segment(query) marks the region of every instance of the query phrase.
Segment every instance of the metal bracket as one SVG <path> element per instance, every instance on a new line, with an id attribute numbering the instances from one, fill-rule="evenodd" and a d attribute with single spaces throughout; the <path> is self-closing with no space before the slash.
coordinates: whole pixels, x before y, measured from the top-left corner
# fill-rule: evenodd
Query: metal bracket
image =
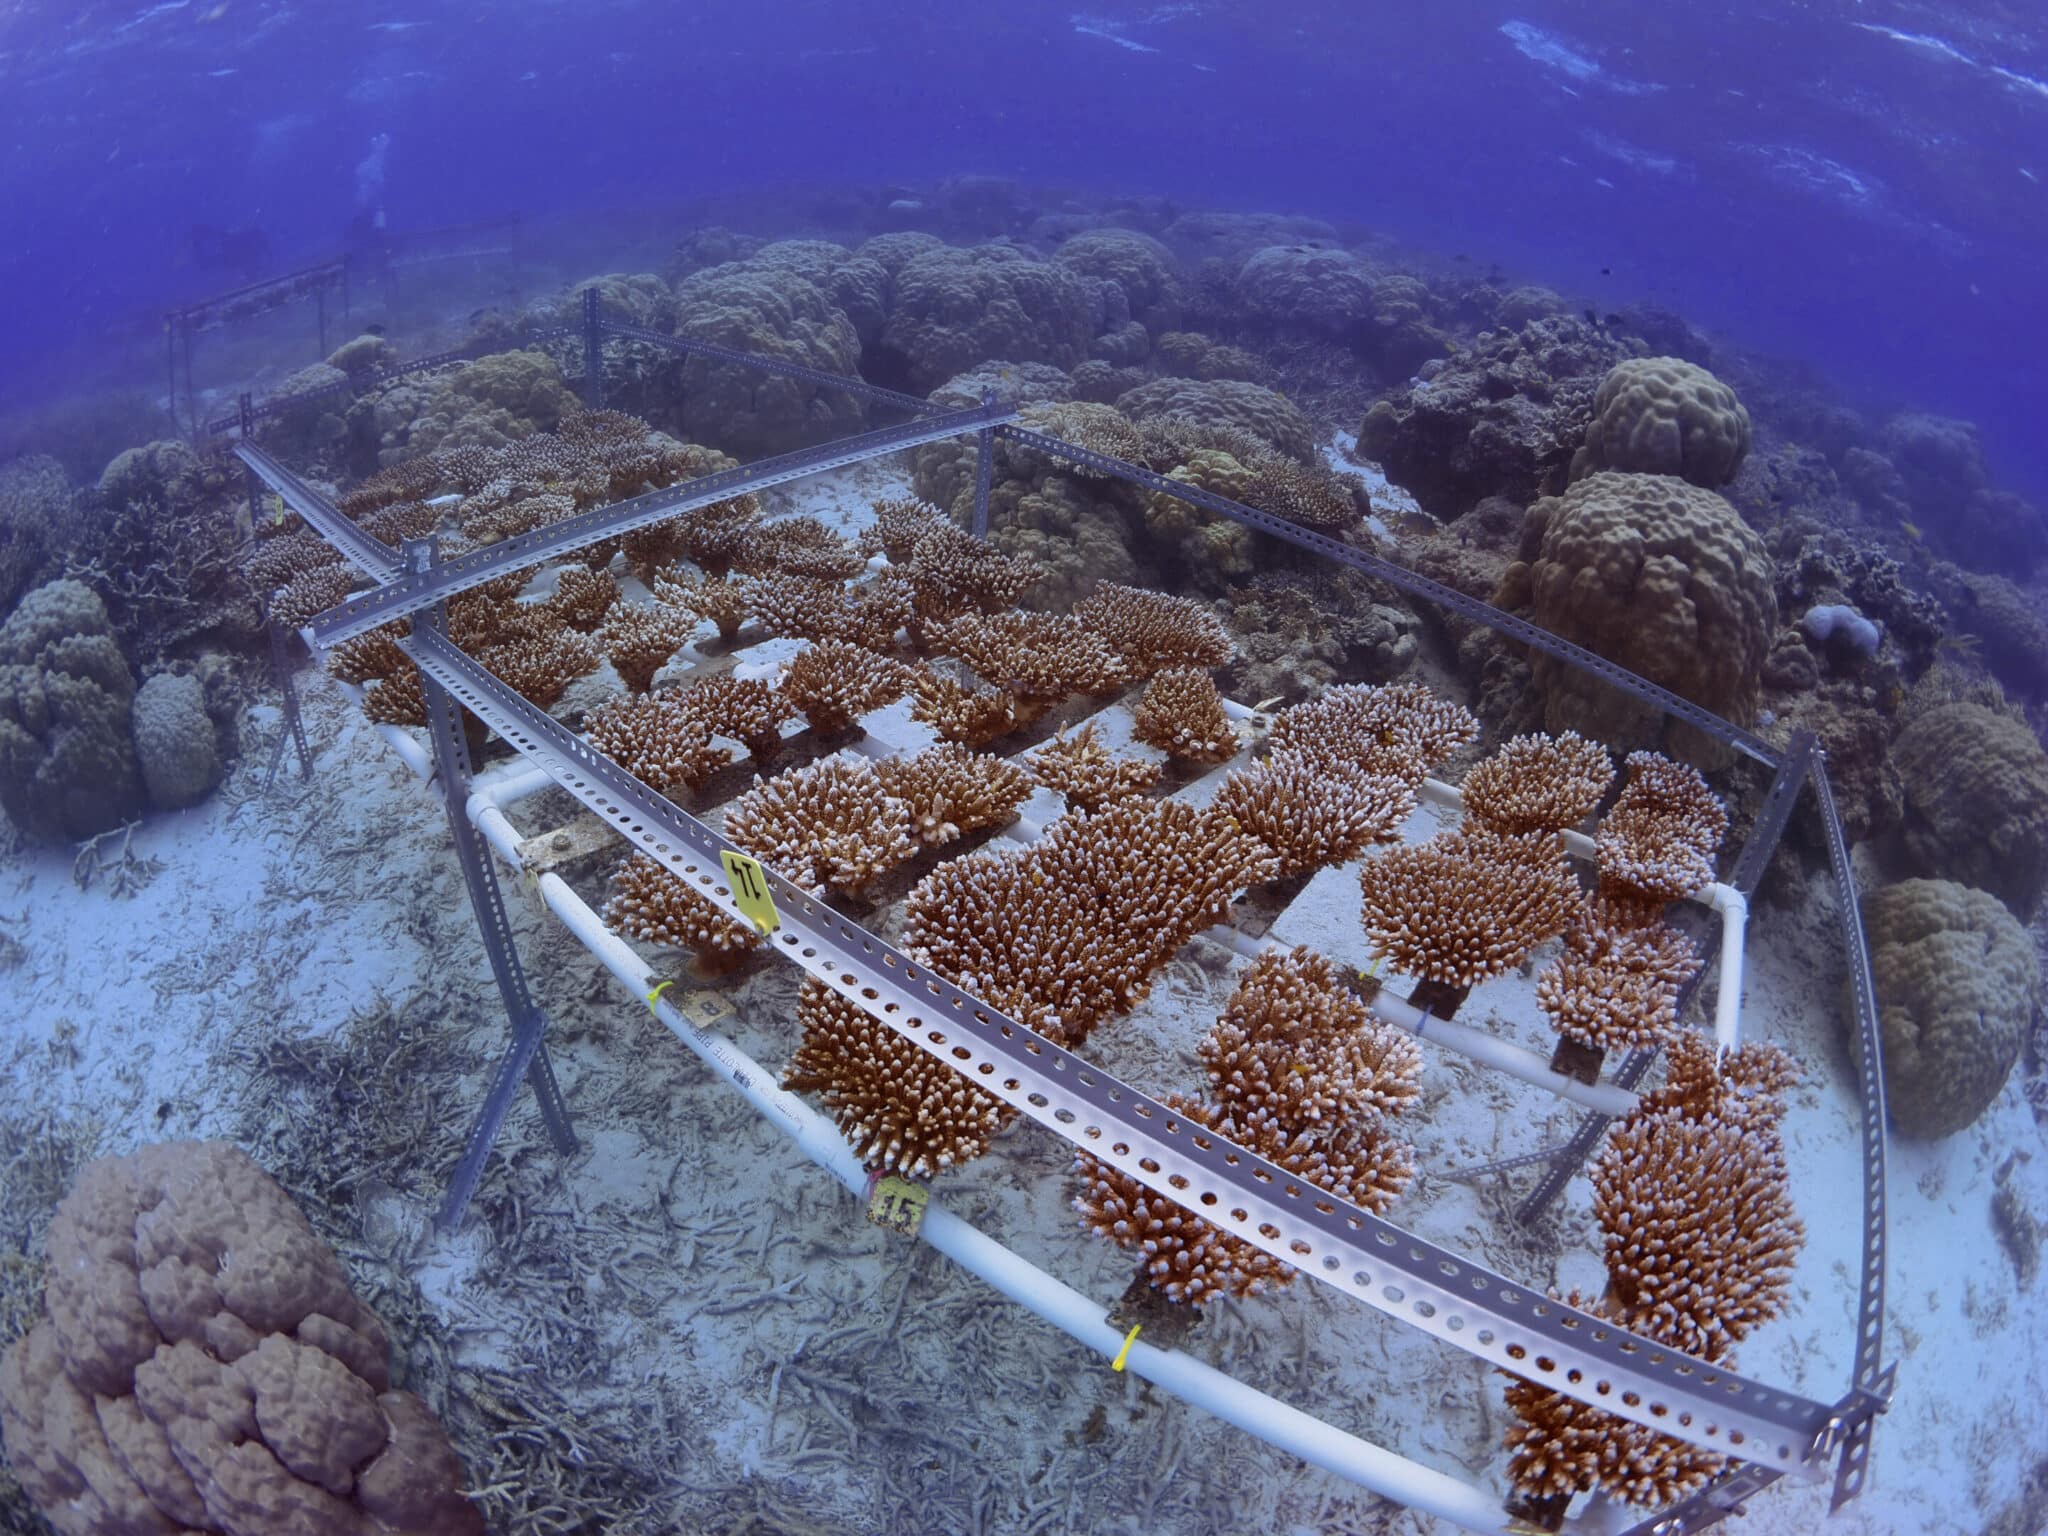
<path id="1" fill-rule="evenodd" d="M 545 1126 L 558 1152 L 567 1157 L 579 1147 L 544 1042 L 546 1017 L 533 998 L 519 959 L 501 889 L 483 841 L 467 814 L 472 769 L 461 722 L 461 708 L 430 671 L 420 671 L 439 784 L 458 857 L 489 962 L 512 1025 L 512 1037 L 465 1143 L 436 1222 L 444 1231 L 456 1228 L 481 1179 L 487 1160 L 523 1077 L 533 1091 Z M 406 543 L 406 561 L 415 571 L 428 572 L 435 562 L 437 542 L 430 538 Z M 446 606 L 442 602 L 416 616 L 419 631 L 446 641 Z"/>
<path id="2" fill-rule="evenodd" d="M 1831 1514 L 1860 1495 L 1867 1477 L 1870 1448 L 1876 1417 L 1888 1410 L 1896 1382 L 1897 1361 L 1885 1366 L 1869 1386 L 1854 1386 L 1837 1405 L 1822 1438 L 1819 1455 L 1839 1447 L 1840 1455 L 1830 1506 Z"/>

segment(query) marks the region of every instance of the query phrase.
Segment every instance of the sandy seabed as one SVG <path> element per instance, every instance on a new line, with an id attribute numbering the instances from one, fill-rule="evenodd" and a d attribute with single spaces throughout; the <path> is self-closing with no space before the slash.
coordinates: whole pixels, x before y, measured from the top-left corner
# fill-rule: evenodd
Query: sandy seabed
<path id="1" fill-rule="evenodd" d="M 1439 1529 L 1122 1374 L 917 1243 L 887 1233 L 673 1038 L 507 875 L 504 887 L 582 1150 L 558 1159 L 522 1099 L 462 1230 L 437 1234 L 431 1215 L 506 1032 L 438 804 L 334 684 L 309 667 L 298 674 L 316 771 L 261 789 L 279 719 L 272 703 L 247 712 L 240 766 L 206 805 L 149 822 L 82 887 L 69 852 L 22 852 L 0 869 L 0 931 L 21 946 L 0 1038 L 0 1278 L 10 1307 L 31 1301 L 33 1237 L 78 1158 L 168 1137 L 227 1136 L 248 1145 L 298 1198 L 392 1328 L 404 1375 L 449 1421 L 496 1531 L 984 1533 L 1417 1533 Z M 1895 1407 L 1878 1425 L 1871 1485 L 1827 1528 L 1848 1533 L 2033 1533 L 2048 1519 L 2048 1336 L 2028 1235 L 2000 1234 L 1993 1203 L 2048 1212 L 2048 1156 L 2022 1071 L 1971 1130 L 1934 1145 L 1891 1141 L 1888 1355 L 1901 1361 Z M 1860 1172 L 1854 1083 L 1841 1031 L 1841 971 L 1827 882 L 1813 880 L 1792 907 L 1760 907 L 1750 931 L 1745 1028 L 1790 1049 L 1809 1069 L 1784 1124 L 1795 1193 L 1809 1232 L 1788 1313 L 1741 1348 L 1742 1371 L 1831 1402 L 1847 1388 L 1860 1262 Z M 1183 1347 L 1264 1390 L 1422 1462 L 1504 1489 L 1502 1380 L 1483 1365 L 1305 1278 L 1279 1292 L 1213 1308 Z M 1512 1219 L 1533 1170 L 1460 1181 L 1443 1175 L 1563 1141 L 1577 1112 L 1454 1056 L 1426 1050 L 1423 1101 L 1402 1120 L 1422 1173 L 1391 1219 L 1535 1287 L 1600 1287 L 1602 1271 L 1583 1178 L 1533 1231 Z M 1109 1308 L 1129 1283 L 1133 1261 L 1078 1228 L 1066 1147 L 1026 1123 L 935 1186 L 935 1198 Z M 1196 1086 L 1195 1042 L 1222 1009 L 1241 960 L 1200 940 L 1171 964 L 1136 1015 L 1097 1032 L 1088 1054 L 1153 1093 Z M 796 971 L 757 964 L 731 983 L 725 1031 L 764 1065 L 779 1066 L 795 1043 Z M 1273 937 L 1364 961 L 1355 879 L 1325 870 L 1274 925 Z M 1477 991 L 1461 1017 L 1548 1052 L 1530 980 L 1513 977 Z M 783 504 L 852 527 L 890 472 L 866 465 L 784 493 Z M 1745 1528 L 1770 1534 L 1820 1529 L 1829 1487 L 1779 1485 L 1753 1503 Z M 576 819 L 573 801 L 549 791 L 514 812 L 529 834 Z M 31 1530 L 11 1490 L 0 1490 L 0 1530 Z M 872 727 L 893 740 L 918 730 L 896 711 Z M 1122 742 L 1129 717 L 1111 705 L 1102 724 Z M 1407 835 L 1427 836 L 1440 812 L 1424 807 Z M 596 906 L 603 869 L 574 881 Z"/>

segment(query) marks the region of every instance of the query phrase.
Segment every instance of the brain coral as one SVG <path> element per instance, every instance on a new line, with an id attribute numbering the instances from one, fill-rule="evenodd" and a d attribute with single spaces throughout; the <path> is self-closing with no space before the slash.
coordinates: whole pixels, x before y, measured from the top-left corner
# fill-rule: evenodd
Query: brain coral
<path id="1" fill-rule="evenodd" d="M 23 834 L 41 841 L 82 840 L 140 815 L 142 791 L 129 716 L 136 686 L 98 595 L 81 583 L 66 579 L 32 590 L 0 629 L 0 804 Z"/>
<path id="2" fill-rule="evenodd" d="M 1675 476 L 1707 489 L 1726 484 L 1736 476 L 1751 445 L 1750 418 L 1733 391 L 1704 369 L 1673 356 L 1629 359 L 1616 365 L 1599 385 L 1584 445 L 1574 457 L 1570 472 L 1575 481 L 1602 469 Z"/>
<path id="3" fill-rule="evenodd" d="M 221 1532 L 236 1536 L 402 1536 L 482 1536 L 484 1522 L 460 1492 L 464 1472 L 440 1426 L 418 1397 L 390 1390 L 385 1330 L 353 1294 L 339 1262 L 284 1193 L 245 1153 L 222 1143 L 162 1144 L 87 1165 L 50 1224 L 44 1317 L 0 1361 L 0 1421 L 15 1476 L 61 1536 L 136 1536 L 140 1533 Z"/>
<path id="4" fill-rule="evenodd" d="M 1755 719 L 1762 666 L 1776 627 L 1773 565 L 1764 544 L 1720 495 L 1667 476 L 1604 472 L 1572 485 L 1562 497 L 1540 500 L 1530 511 L 1530 527 L 1542 529 L 1540 545 L 1528 573 L 1536 622 L 1727 718 L 1746 725 Z M 1546 730 L 1573 729 L 1618 747 L 1658 746 L 1660 714 L 1594 677 L 1544 655 L 1532 657 L 1533 673 L 1545 696 Z M 1673 745 L 1697 751 L 1689 726 L 1675 731 Z"/>
<path id="5" fill-rule="evenodd" d="M 1899 1131 L 1928 1139 L 1950 1135 L 1969 1126 L 1997 1099 L 2019 1054 L 2040 995 L 2041 978 L 2030 935 L 1994 896 L 1949 881 L 1914 879 L 1878 891 L 1863 908 L 1882 1028 L 1887 1108 Z"/>
<path id="6" fill-rule="evenodd" d="M 131 706 L 136 752 L 151 803 L 159 809 L 176 809 L 198 803 L 219 783 L 221 768 L 212 721 L 205 712 L 202 688 L 196 677 L 163 672 L 149 679 L 138 691 Z"/>
<path id="7" fill-rule="evenodd" d="M 684 337 L 764 355 L 833 373 L 858 374 L 861 356 L 860 334 L 851 318 L 804 269 L 822 267 L 821 258 L 794 242 L 768 247 L 749 260 L 712 268 L 682 279 L 677 286 L 677 333 Z M 859 426 L 865 415 L 860 397 L 692 355 L 670 383 L 670 393 L 681 395 L 672 426 L 686 437 L 745 455 L 780 451 Z"/>
<path id="8" fill-rule="evenodd" d="M 1314 431 L 1305 414 L 1282 394 L 1260 385 L 1239 380 L 1170 378 L 1153 380 L 1120 396 L 1115 403 L 1118 410 L 1135 422 L 1170 416 L 1183 418 L 1203 426 L 1230 428 L 1249 433 L 1280 452 L 1305 463 L 1314 459 Z"/>
<path id="9" fill-rule="evenodd" d="M 2024 919 L 2032 917 L 2048 880 L 2048 756 L 2023 722 L 1975 703 L 1955 702 L 1938 705 L 1914 717 L 1894 740 L 1892 757 L 1904 791 L 1904 845 L 1919 874 L 1960 880 L 1995 895 Z"/>
<path id="10" fill-rule="evenodd" d="M 1037 261 L 1011 246 L 943 247 L 912 259 L 895 274 L 893 308 L 877 347 L 878 356 L 869 372 L 921 394 L 965 370 L 994 358 L 1049 363 L 1067 370 L 1085 358 L 1095 331 L 1097 301 L 1093 286 L 1069 269 Z"/>

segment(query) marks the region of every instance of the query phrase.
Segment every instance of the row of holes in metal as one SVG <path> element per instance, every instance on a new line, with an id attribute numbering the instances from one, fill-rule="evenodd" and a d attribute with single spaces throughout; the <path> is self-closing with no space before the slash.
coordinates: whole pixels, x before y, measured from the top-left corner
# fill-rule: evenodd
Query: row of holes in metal
<path id="1" fill-rule="evenodd" d="M 822 965 L 817 949 L 803 946 L 800 935 L 784 929 L 779 939 L 807 969 L 850 994 L 878 1003 L 880 994 L 849 972 L 834 973 Z M 1698 1365 L 1692 1358 L 1647 1346 L 1626 1333 L 1599 1327 L 1590 1336 L 1595 1343 L 1615 1339 L 1617 1348 L 1628 1355 L 1650 1348 L 1645 1358 L 1649 1364 L 1669 1363 L 1682 1374 L 1693 1375 Z M 581 777 L 575 777 L 571 789 L 635 838 L 645 836 L 645 826 L 630 810 L 613 804 Z M 974 1053 L 913 1017 L 905 1021 L 908 1031 L 922 1031 L 933 1045 L 947 1047 L 956 1060 L 973 1066 L 978 1075 L 994 1078 L 995 1063 L 975 1060 Z M 1499 1347 L 1507 1359 L 1543 1374 L 1556 1374 L 1557 1362 L 1540 1354 L 1532 1362 L 1526 1345 L 1510 1340 Z M 706 871 L 687 864 L 680 873 L 695 880 L 706 892 L 730 904 L 731 891 Z M 1131 1147 L 1122 1143 L 1086 1148 L 1091 1155 L 1114 1161 L 1131 1162 Z M 923 982 L 934 997 L 944 999 L 945 989 L 912 966 L 905 969 L 905 981 Z M 1740 1430 L 1723 1431 L 1711 1424 L 1702 1431 L 1711 1438 L 1725 1438 L 1730 1446 L 1743 1446 L 1746 1438 Z M 1202 1189 L 1193 1198 L 1220 1221 L 1218 1193 Z M 1417 1298 L 1409 1306 L 1426 1324 L 1435 1321 L 1436 1304 Z M 1407 1298 L 1399 1284 L 1382 1284 L 1380 1295 L 1389 1304 L 1399 1305 Z M 540 746 L 515 725 L 508 726 L 513 743 L 530 752 Z M 1350 1289 L 1367 1294 L 1374 1281 L 1362 1269 L 1350 1276 Z M 1314 1257 L 1313 1245 L 1298 1236 L 1287 1244 L 1297 1258 Z M 847 928 L 840 936 L 874 954 L 873 941 Z M 1227 1213 L 1229 1222 L 1241 1229 L 1250 1226 L 1250 1213 L 1239 1207 Z M 1254 1230 L 1269 1243 L 1281 1240 L 1282 1232 L 1268 1221 Z M 1443 1328 L 1455 1334 L 1467 1326 L 1465 1318 L 1453 1312 L 1443 1319 Z M 1341 1260 L 1332 1253 L 1322 1258 L 1323 1270 L 1341 1280 Z M 1049 1099 L 1039 1092 L 1021 1095 L 1033 1109 L 1050 1109 Z M 1078 1117 L 1063 1106 L 1049 1111 L 1062 1126 L 1071 1126 Z M 805 916 L 815 919 L 833 920 L 826 910 L 804 901 Z M 1525 1299 L 1513 1289 L 1502 1289 L 1498 1300 L 1512 1307 Z M 1023 1087 L 1014 1077 L 999 1084 L 1005 1095 L 1015 1098 Z M 1189 1135 L 1195 1147 L 1207 1152 L 1215 1143 L 1198 1131 Z M 1136 1164 L 1152 1175 L 1162 1172 L 1157 1160 L 1142 1156 Z M 1189 1181 L 1178 1173 L 1166 1177 L 1176 1192 L 1187 1192 Z M 1482 1328 L 1474 1335 L 1483 1347 L 1495 1346 L 1493 1330 Z M 1297 1200 L 1306 1192 L 1299 1184 L 1283 1184 L 1280 1193 Z M 1782 1441 L 1773 1448 L 1780 1461 L 1792 1460 L 1792 1445 Z M 1722 1382 L 1718 1372 L 1707 1371 L 1699 1376 L 1703 1389 Z M 1669 1416 L 1669 1406 L 1652 1401 L 1647 1411 L 1656 1418 Z M 1564 1379 L 1575 1386 L 1583 1382 L 1583 1372 L 1573 1367 L 1564 1372 Z M 1632 1408 L 1642 1405 L 1639 1393 L 1622 1392 L 1620 1400 Z M 1034 1037 L 1019 1042 L 1031 1054 L 1041 1054 L 1042 1044 Z M 1596 1379 L 1592 1389 L 1598 1397 L 1612 1394 L 1610 1383 Z M 1099 1143 L 1101 1128 L 1085 1125 L 1079 1134 Z M 1170 1118 L 1162 1128 L 1165 1135 L 1179 1135 L 1183 1126 Z M 1152 1119 L 1151 1106 L 1138 1102 L 1131 1107 L 1141 1118 Z M 473 705 L 490 706 L 466 686 L 460 690 Z M 650 850 L 661 857 L 672 853 L 668 843 L 655 842 Z M 1484 1275 L 1472 1276 L 1473 1290 L 1484 1290 L 1490 1282 Z M 1441 1261 L 1446 1276 L 1455 1278 L 1460 1268 L 1450 1261 Z M 1549 1315 L 1547 1303 L 1531 1302 L 1531 1310 L 1538 1316 Z M 1689 1428 L 1694 1420 L 1689 1412 L 1681 1412 L 1675 1422 Z M 1270 1184 L 1273 1177 L 1263 1169 L 1254 1168 L 1253 1177 Z M 1334 1215 L 1335 1205 L 1316 1200 L 1317 1211 Z M 957 1011 L 965 1008 L 965 996 L 956 993 L 950 1001 Z M 1792 1399 L 1779 1397 L 1775 1405 L 1782 1411 L 1793 1407 Z M 996 1025 L 1006 1039 L 1016 1038 L 1010 1025 Z M 1394 1237 L 1377 1233 L 1381 1246 L 1394 1246 Z M 983 1024 L 995 1024 L 989 1016 L 976 1009 L 975 1018 Z M 1096 1079 L 1084 1070 L 1078 1080 L 1093 1087 Z M 1239 1161 L 1235 1153 L 1224 1153 L 1224 1160 L 1233 1167 Z M 896 956 L 882 955 L 882 963 L 893 970 Z M 894 1014 L 897 1004 L 882 1002 L 883 1012 Z M 1566 1327 L 1578 1327 L 1575 1319 L 1566 1318 Z M 1053 1067 L 1063 1070 L 1064 1062 L 1056 1058 Z M 1121 1097 L 1115 1089 L 1109 1090 L 1112 1100 Z"/>

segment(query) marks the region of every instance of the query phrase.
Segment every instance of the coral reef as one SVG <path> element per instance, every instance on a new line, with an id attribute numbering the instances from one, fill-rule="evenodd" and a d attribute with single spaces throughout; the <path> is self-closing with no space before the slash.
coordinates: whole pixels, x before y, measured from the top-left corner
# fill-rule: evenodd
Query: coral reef
<path id="1" fill-rule="evenodd" d="M 60 462 L 46 455 L 28 455 L 0 464 L 0 615 L 6 615 L 51 561 L 61 558 L 72 537 L 72 487 Z"/>
<path id="2" fill-rule="evenodd" d="M 1917 874 L 1956 881 L 1993 893 L 2024 920 L 2031 918 L 2048 883 L 2048 755 L 2023 722 L 1977 703 L 1961 701 L 1935 705 L 1916 714 L 1894 739 L 1892 757 L 1904 794 L 1903 836 L 1906 854 Z"/>
<path id="3" fill-rule="evenodd" d="M 1297 752 L 1321 768 L 1335 767 L 1395 778 L 1417 788 L 1431 769 L 1466 748 L 1479 737 L 1480 725 L 1470 712 L 1419 684 L 1352 684 L 1329 687 L 1310 700 L 1280 712 L 1268 736 L 1274 753 Z"/>
<path id="4" fill-rule="evenodd" d="M 655 676 L 689 640 L 696 624 L 693 617 L 665 604 L 615 604 L 592 637 L 630 691 L 644 694 L 652 685 Z"/>
<path id="5" fill-rule="evenodd" d="M 711 744 L 712 726 L 686 703 L 687 694 L 668 689 L 660 693 L 612 701 L 591 712 L 585 724 L 590 743 L 626 771 L 665 796 L 696 789 L 732 759 L 730 753 Z"/>
<path id="6" fill-rule="evenodd" d="M 1502 832 L 1561 831 L 1578 826 L 1599 804 L 1614 776 L 1607 750 L 1572 731 L 1556 737 L 1535 734 L 1513 737 L 1466 774 L 1461 788 L 1465 813 L 1490 829 Z"/>
<path id="7" fill-rule="evenodd" d="M 782 749 L 782 726 L 799 712 L 780 691 L 762 680 L 724 675 L 699 679 L 668 695 L 681 710 L 720 736 L 741 742 L 757 764 L 769 761 Z"/>
<path id="8" fill-rule="evenodd" d="M 288 1197 L 244 1152 L 223 1143 L 177 1142 L 87 1164 L 51 1222 L 44 1317 L 0 1364 L 0 1421 L 16 1476 L 63 1536 L 195 1530 L 238 1532 L 314 1531 L 382 1536 L 481 1536 L 484 1521 L 462 1493 L 464 1473 L 440 1425 L 417 1397 L 391 1389 L 385 1329 L 352 1293 L 344 1270 Z"/>
<path id="9" fill-rule="evenodd" d="M 1904 1135 L 1934 1139 L 1966 1129 L 1998 1098 L 2026 1040 L 2042 996 L 2040 969 L 2030 936 L 1995 896 L 1946 880 L 1911 879 L 1879 890 L 1862 904 L 1881 1025 L 1887 1110 L 1894 1125 Z"/>
<path id="10" fill-rule="evenodd" d="M 1720 496 L 1673 477 L 1603 472 L 1574 483 L 1561 498 L 1547 498 L 1530 509 L 1522 566 L 1512 567 L 1502 589 L 1505 607 L 1526 593 L 1534 621 L 1737 723 L 1754 724 L 1763 663 L 1777 626 L 1772 562 L 1761 541 Z M 1546 729 L 1574 729 L 1618 747 L 1659 746 L 1665 730 L 1662 714 L 1591 675 L 1540 653 L 1530 663 L 1545 700 Z M 1669 732 L 1674 747 L 1718 762 L 1717 746 L 1692 728 L 1674 723 Z"/>
<path id="11" fill-rule="evenodd" d="M 735 969 L 762 942 L 755 929 L 732 918 L 686 880 L 645 854 L 630 853 L 612 874 L 602 915 L 606 926 L 630 939 L 692 952 L 704 972 L 715 975 Z"/>
<path id="12" fill-rule="evenodd" d="M 1118 691 L 1130 680 L 1127 666 L 1106 639 L 1075 616 L 1013 611 L 990 615 L 968 614 L 942 625 L 927 626 L 923 636 L 931 651 L 963 661 L 985 682 L 1028 698 L 1056 701 L 1076 693 L 1099 695 Z"/>
<path id="13" fill-rule="evenodd" d="M 415 455 L 462 447 L 503 448 L 535 433 L 552 430 L 581 408 L 553 360 L 538 349 L 491 354 L 448 373 L 410 376 L 359 397 L 345 412 L 357 464 L 364 468 L 380 468 Z"/>
<path id="14" fill-rule="evenodd" d="M 1251 253 L 1237 274 L 1239 301 L 1255 326 L 1276 331 L 1294 331 L 1349 339 L 1364 330 L 1374 313 L 1374 282 L 1366 264 L 1347 251 L 1306 245 L 1279 245 Z"/>
<path id="15" fill-rule="evenodd" d="M 891 757 L 876 768 L 885 793 L 904 804 L 913 837 L 925 847 L 945 846 L 970 833 L 1008 823 L 1031 792 L 1032 778 L 1023 768 L 1001 758 L 975 753 L 950 742 L 907 757 Z"/>
<path id="16" fill-rule="evenodd" d="M 1092 721 L 1070 736 L 1062 735 L 1025 756 L 1023 762 L 1038 783 L 1064 796 L 1069 806 L 1092 812 L 1124 800 L 1144 797 L 1161 776 L 1162 764 L 1145 759 L 1118 755 L 1101 742 Z"/>
<path id="17" fill-rule="evenodd" d="M 151 806 L 161 810 L 180 809 L 202 801 L 219 783 L 222 771 L 213 724 L 207 713 L 201 684 L 195 676 L 161 672 L 147 680 L 136 693 L 131 706 L 132 728 L 140 771 Z"/>
<path id="18" fill-rule="evenodd" d="M 23 835 L 38 841 L 77 840 L 107 831 L 141 814 L 143 790 L 130 719 L 136 686 L 99 597 L 85 585 L 65 578 L 33 590 L 0 627 L 0 805 Z"/>
<path id="19" fill-rule="evenodd" d="M 1652 753 L 1636 752 L 1627 758 L 1628 781 L 1621 795 L 1601 823 L 1595 839 L 1602 888 L 1618 887 L 1652 901 L 1667 901 L 1689 896 L 1714 879 L 1716 855 L 1728 824 L 1726 811 L 1695 768 Z"/>
<path id="20" fill-rule="evenodd" d="M 1224 709 L 1220 691 L 1206 672 L 1194 667 L 1173 667 L 1156 674 L 1133 711 L 1135 737 L 1175 758 L 1198 763 L 1220 762 L 1236 753 L 1241 742 Z"/>
<path id="21" fill-rule="evenodd" d="M 1101 301 L 1103 319 L 1124 316 L 1152 337 L 1174 330 L 1179 322 L 1182 303 L 1175 258 L 1158 240 L 1133 230 L 1106 228 L 1085 231 L 1063 242 L 1051 258 L 1054 265 L 1105 285 L 1114 285 L 1115 292 Z M 1144 353 L 1131 360 L 1142 361 Z"/>
<path id="22" fill-rule="evenodd" d="M 1037 709 L 1004 689 L 980 689 L 928 669 L 920 669 L 915 678 L 911 718 L 932 728 L 943 740 L 978 748 L 1021 727 L 1036 715 Z"/>
<path id="23" fill-rule="evenodd" d="M 916 853 L 907 805 L 892 794 L 875 768 L 867 763 L 831 758 L 763 780 L 757 775 L 754 787 L 726 808 L 723 831 L 730 840 L 802 887 L 821 892 L 828 885 L 853 894 Z"/>
<path id="24" fill-rule="evenodd" d="M 1732 390 L 1704 368 L 1676 357 L 1645 357 L 1619 362 L 1600 383 L 1584 445 L 1570 464 L 1573 481 L 1604 470 L 1678 477 L 1709 490 L 1734 480 L 1751 445 L 1751 419 Z"/>
<path id="25" fill-rule="evenodd" d="M 912 688 L 917 673 L 910 667 L 849 642 L 825 639 L 812 644 L 791 661 L 780 684 L 783 695 L 802 712 L 815 732 L 828 737 L 852 731 L 861 715 L 896 701 Z"/>
<path id="26" fill-rule="evenodd" d="M 1315 433 L 1306 416 L 1282 394 L 1261 385 L 1235 380 L 1202 380 L 1167 377 L 1151 381 L 1117 398 L 1116 410 L 1134 422 L 1143 423 L 1161 417 L 1179 418 L 1198 428 L 1224 427 L 1246 434 L 1272 450 L 1306 465 L 1314 459 Z"/>
<path id="27" fill-rule="evenodd" d="M 1268 847 L 1277 858 L 1276 878 L 1288 879 L 1354 858 L 1373 844 L 1393 840 L 1415 805 L 1415 789 L 1406 781 L 1338 763 L 1318 762 L 1299 751 L 1278 751 L 1228 775 L 1218 792 L 1213 805 Z"/>
<path id="28" fill-rule="evenodd" d="M 1697 950 L 1683 934 L 1659 921 L 1637 926 L 1641 912 L 1630 903 L 1589 903 L 1565 934 L 1563 953 L 1537 977 L 1537 1001 L 1559 1035 L 1602 1053 L 1660 1045 L 1676 1035 L 1678 992 L 1697 967 Z"/>
<path id="29" fill-rule="evenodd" d="M 1086 356 L 1096 328 L 1096 285 L 1067 268 L 1038 262 L 1012 247 L 984 246 L 971 248 L 941 247 L 910 259 L 894 276 L 894 307 L 870 358 L 869 375 L 923 394 L 966 370 L 996 358 L 1069 368 Z"/>
<path id="30" fill-rule="evenodd" d="M 1126 672 L 1135 681 L 1167 668 L 1207 668 L 1227 665 L 1235 658 L 1235 648 L 1225 627 L 1213 611 L 1192 599 L 1105 582 L 1071 611 L 1075 620 L 1107 641 L 1124 662 Z"/>
<path id="31" fill-rule="evenodd" d="M 1464 989 L 1518 967 L 1536 945 L 1564 931 L 1579 908 L 1579 889 L 1559 838 L 1549 833 L 1502 834 L 1472 829 L 1439 835 L 1422 844 L 1397 847 L 1369 858 L 1361 867 L 1362 921 L 1376 954 L 1385 956 L 1397 972 L 1447 988 Z"/>

